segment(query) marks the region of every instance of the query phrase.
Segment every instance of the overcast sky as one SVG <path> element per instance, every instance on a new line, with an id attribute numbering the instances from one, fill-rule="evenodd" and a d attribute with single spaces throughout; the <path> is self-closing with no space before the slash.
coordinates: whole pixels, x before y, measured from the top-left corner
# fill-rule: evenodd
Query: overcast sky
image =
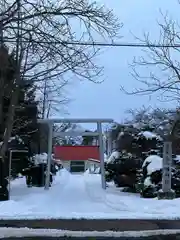
<path id="1" fill-rule="evenodd" d="M 143 105 L 159 106 L 170 107 L 172 103 L 163 103 L 157 102 L 156 97 L 151 98 L 143 96 L 127 96 L 120 91 L 120 85 L 124 85 L 129 90 L 133 89 L 137 84 L 130 74 L 130 69 L 128 65 L 132 60 L 134 56 L 141 56 L 141 49 L 125 48 L 106 48 L 103 53 L 98 59 L 99 63 L 104 66 L 104 82 L 99 85 L 87 82 L 82 83 L 78 83 L 69 91 L 71 96 L 74 100 L 69 106 L 68 110 L 71 117 L 85 118 L 86 117 L 93 118 L 97 117 L 106 118 L 112 118 L 119 122 L 126 117 L 125 111 L 130 108 L 139 108 Z M 154 37 L 158 36 L 157 19 L 161 19 L 159 10 L 165 11 L 169 11 L 173 17 L 179 16 L 180 4 L 177 10 L 177 2 L 174 0 L 169 1 L 159 0 L 102 0 L 110 9 L 111 7 L 124 25 L 123 29 L 121 30 L 122 42 L 130 42 L 134 41 L 133 37 L 131 33 L 132 32 L 137 36 L 141 37 L 144 31 L 149 31 L 152 36 Z"/>

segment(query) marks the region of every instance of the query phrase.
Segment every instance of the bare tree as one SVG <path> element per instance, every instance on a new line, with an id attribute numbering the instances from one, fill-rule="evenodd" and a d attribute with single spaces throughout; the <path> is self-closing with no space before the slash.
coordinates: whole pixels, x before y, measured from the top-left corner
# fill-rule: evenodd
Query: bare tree
<path id="1" fill-rule="evenodd" d="M 41 86 L 37 91 L 37 95 L 40 97 L 37 97 L 37 98 L 39 105 L 40 114 L 41 118 L 48 118 L 53 115 L 57 113 L 67 113 L 66 109 L 69 102 L 70 102 L 70 98 L 67 97 L 66 89 L 68 85 L 68 81 L 61 82 L 61 85 L 59 86 L 55 86 L 57 85 L 53 82 L 55 81 L 47 81 L 47 78 L 41 85 Z"/>
<path id="2" fill-rule="evenodd" d="M 155 109 L 148 107 L 144 107 L 140 109 L 131 109 L 126 112 L 130 114 L 130 119 L 126 120 L 127 125 L 128 124 L 132 124 L 135 128 L 143 130 L 144 129 L 147 131 L 152 131 L 154 132 L 163 138 L 169 134 L 171 128 L 174 122 L 174 121 L 176 114 L 176 109 L 175 109 L 155 108 Z"/>
<path id="3" fill-rule="evenodd" d="M 132 91 L 132 92 L 122 89 L 128 94 L 150 95 L 155 93 L 159 94 L 159 101 L 174 101 L 179 102 L 180 98 L 180 62 L 179 58 L 180 48 L 177 47 L 177 44 L 180 44 L 180 26 L 177 21 L 172 19 L 166 13 L 165 15 L 161 13 L 163 18 L 162 23 L 158 23 L 160 29 L 159 32 L 159 36 L 158 40 L 151 40 L 150 34 L 144 34 L 143 39 L 136 38 L 148 47 L 148 48 L 142 50 L 143 52 L 141 57 L 135 57 L 131 66 L 132 72 L 132 76 L 143 86 Z M 157 47 L 153 45 L 160 45 Z M 145 74 L 142 73 L 145 72 Z"/>
<path id="4" fill-rule="evenodd" d="M 0 10 L 1 24 L 3 32 L 3 41 L 9 49 L 15 51 L 15 57 L 16 61 L 15 68 L 15 75 L 12 89 L 11 102 L 9 109 L 8 118 L 4 135 L 3 144 L 1 148 L 1 156 L 3 156 L 7 147 L 7 143 L 11 135 L 15 109 L 18 97 L 19 86 L 27 81 L 34 82 L 41 88 L 45 81 L 53 83 L 55 87 L 54 92 L 65 82 L 67 82 L 74 78 L 82 80 L 86 79 L 90 81 L 97 82 L 103 69 L 92 60 L 100 50 L 92 46 L 79 46 L 75 44 L 65 44 L 69 42 L 84 41 L 89 40 L 93 41 L 96 35 L 104 38 L 113 40 L 114 37 L 118 36 L 118 32 L 121 25 L 118 20 L 111 11 L 107 9 L 103 6 L 99 6 L 96 2 L 91 3 L 87 0 L 64 0 L 60 1 L 40 0 L 35 1 L 23 0 L 11 1 L 5 0 L 0 2 Z"/>

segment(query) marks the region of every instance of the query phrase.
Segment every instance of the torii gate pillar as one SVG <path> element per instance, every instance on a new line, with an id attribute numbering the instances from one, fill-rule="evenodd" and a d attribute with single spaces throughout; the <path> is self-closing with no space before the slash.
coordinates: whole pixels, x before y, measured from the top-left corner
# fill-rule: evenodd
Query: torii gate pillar
<path id="1" fill-rule="evenodd" d="M 60 135 L 68 135 L 85 136 L 87 135 L 96 136 L 94 135 L 98 136 L 99 148 L 100 163 L 101 175 L 101 180 L 102 188 L 105 189 L 106 189 L 105 171 L 104 164 L 104 147 L 103 138 L 102 127 L 102 123 L 113 123 L 113 119 L 39 119 L 38 122 L 41 123 L 47 123 L 49 127 L 48 136 L 48 151 L 47 164 L 47 168 L 45 184 L 45 189 L 49 190 L 50 180 L 51 163 L 52 149 L 53 129 L 54 122 L 55 123 L 96 123 L 97 125 L 97 133 L 95 132 L 91 133 L 87 132 L 82 133 L 74 132 L 75 131 L 66 133 L 64 132 L 60 133 Z"/>

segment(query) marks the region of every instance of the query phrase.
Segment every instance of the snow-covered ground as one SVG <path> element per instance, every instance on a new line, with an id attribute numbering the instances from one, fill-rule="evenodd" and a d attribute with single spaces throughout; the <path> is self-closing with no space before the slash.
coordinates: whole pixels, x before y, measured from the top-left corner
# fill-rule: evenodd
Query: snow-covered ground
<path id="1" fill-rule="evenodd" d="M 24 237 L 38 237 L 40 236 L 52 238 L 55 237 L 55 238 L 60 237 L 80 237 L 91 237 L 89 238 L 98 237 L 110 237 L 114 238 L 117 237 L 133 237 L 133 238 L 153 236 L 161 236 L 165 235 L 170 237 L 170 235 L 180 234 L 180 230 L 178 229 L 167 229 L 140 231 L 125 231 L 121 232 L 113 231 L 103 231 L 105 232 L 99 231 L 101 232 L 95 231 L 71 231 L 67 230 L 47 229 L 39 229 L 19 228 L 0 228 L 0 239 L 15 237 L 17 238 Z"/>
<path id="2" fill-rule="evenodd" d="M 101 189 L 101 180 L 99 174 L 76 174 L 72 175 L 63 169 L 57 174 L 53 185 L 48 192 L 42 188 L 27 188 L 25 184 L 25 179 L 19 179 L 12 182 L 11 187 L 11 201 L 0 202 L 0 219 L 13 219 L 56 218 L 68 218 L 66 219 L 77 218 L 115 219 L 130 218 L 155 219 L 180 218 L 180 199 L 170 200 L 145 199 L 140 198 L 138 194 L 127 193 L 119 192 L 121 190 L 110 187 L 105 191 Z"/>

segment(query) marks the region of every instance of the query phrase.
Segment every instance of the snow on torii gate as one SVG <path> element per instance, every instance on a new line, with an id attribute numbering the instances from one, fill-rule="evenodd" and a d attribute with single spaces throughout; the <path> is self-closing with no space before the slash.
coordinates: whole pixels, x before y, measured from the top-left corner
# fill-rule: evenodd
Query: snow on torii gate
<path id="1" fill-rule="evenodd" d="M 106 189 L 105 173 L 104 164 L 104 148 L 102 130 L 102 123 L 114 123 L 113 119 L 97 119 L 89 118 L 91 119 L 86 118 L 82 119 L 68 119 L 70 118 L 64 119 L 66 118 L 61 119 L 59 118 L 55 119 L 51 118 L 53 119 L 38 119 L 38 123 L 42 124 L 44 123 L 48 124 L 49 129 L 48 134 L 48 148 L 47 167 L 47 172 L 45 182 L 45 189 L 49 190 L 50 176 L 51 163 L 52 151 L 53 127 L 54 123 L 96 123 L 97 125 L 97 132 L 79 132 L 75 131 L 63 132 L 58 133 L 58 136 L 98 136 L 99 153 L 100 157 L 101 180 L 102 188 Z"/>

